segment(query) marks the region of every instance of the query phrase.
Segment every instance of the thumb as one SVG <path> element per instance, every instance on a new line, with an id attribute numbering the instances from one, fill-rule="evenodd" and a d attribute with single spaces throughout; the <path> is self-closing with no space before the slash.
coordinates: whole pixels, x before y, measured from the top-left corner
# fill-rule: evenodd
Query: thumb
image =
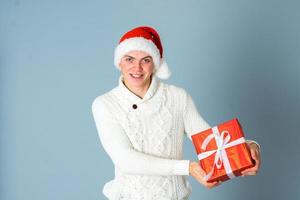
<path id="1" fill-rule="evenodd" d="M 255 160 L 259 159 L 257 157 L 257 155 L 255 149 L 251 148 L 250 150 L 251 154 L 251 157 Z"/>
<path id="2" fill-rule="evenodd" d="M 199 163 L 198 164 L 196 169 L 203 178 L 206 174 L 205 171 L 204 171 Z"/>

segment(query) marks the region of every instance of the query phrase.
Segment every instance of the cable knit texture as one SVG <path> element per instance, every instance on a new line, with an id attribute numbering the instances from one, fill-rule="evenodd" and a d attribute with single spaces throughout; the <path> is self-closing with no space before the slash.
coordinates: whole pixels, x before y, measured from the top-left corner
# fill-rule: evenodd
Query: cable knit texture
<path id="1" fill-rule="evenodd" d="M 104 195 L 109 199 L 116 200 L 178 200 L 187 198 L 191 192 L 191 186 L 185 176 L 189 175 L 189 160 L 183 160 L 183 136 L 186 133 L 190 140 L 192 134 L 197 133 L 210 127 L 208 123 L 200 116 L 191 97 L 184 89 L 171 85 L 162 82 L 154 76 L 147 92 L 142 99 L 127 89 L 123 82 L 123 76 L 119 77 L 119 85 L 110 91 L 102 95 L 95 98 L 92 105 L 92 110 L 100 140 L 105 150 L 110 157 L 115 166 L 115 178 L 104 185 L 103 190 Z M 134 103 L 137 107 L 136 109 L 132 108 Z"/>

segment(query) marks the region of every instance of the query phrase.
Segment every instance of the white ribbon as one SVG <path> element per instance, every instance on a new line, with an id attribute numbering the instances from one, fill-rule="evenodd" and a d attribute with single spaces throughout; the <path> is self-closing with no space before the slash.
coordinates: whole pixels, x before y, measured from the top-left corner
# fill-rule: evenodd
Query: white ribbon
<path id="1" fill-rule="evenodd" d="M 239 144 L 244 143 L 246 142 L 244 137 L 242 137 L 236 140 L 229 142 L 231 138 L 229 131 L 225 130 L 220 133 L 218 127 L 216 126 L 212 128 L 212 134 L 208 135 L 201 145 L 201 150 L 206 150 L 206 148 L 209 142 L 214 138 L 216 142 L 217 146 L 217 150 L 206 151 L 202 153 L 198 154 L 199 161 L 200 160 L 204 159 L 207 157 L 215 153 L 216 153 L 212 170 L 204 177 L 206 181 L 207 180 L 211 177 L 214 171 L 215 166 L 219 169 L 220 169 L 223 163 L 224 167 L 224 168 L 226 172 L 226 173 L 230 179 L 234 178 L 235 176 L 232 171 L 229 160 L 228 159 L 227 154 L 225 149 Z"/>

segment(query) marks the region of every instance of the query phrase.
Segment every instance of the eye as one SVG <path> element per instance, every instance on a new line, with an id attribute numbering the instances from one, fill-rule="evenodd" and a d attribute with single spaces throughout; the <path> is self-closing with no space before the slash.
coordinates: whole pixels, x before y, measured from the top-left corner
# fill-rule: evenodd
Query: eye
<path id="1" fill-rule="evenodd" d="M 127 62 L 132 62 L 133 60 L 134 59 L 130 57 L 126 57 L 125 60 Z"/>
<path id="2" fill-rule="evenodd" d="M 144 61 L 146 63 L 151 63 L 152 60 L 149 58 L 145 58 Z"/>

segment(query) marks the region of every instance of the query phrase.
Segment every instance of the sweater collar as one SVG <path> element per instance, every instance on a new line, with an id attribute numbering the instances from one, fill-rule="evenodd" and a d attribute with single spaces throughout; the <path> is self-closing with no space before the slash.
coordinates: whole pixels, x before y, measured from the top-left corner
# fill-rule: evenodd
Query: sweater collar
<path id="1" fill-rule="evenodd" d="M 123 78 L 122 74 L 119 78 L 119 87 L 121 91 L 124 95 L 127 98 L 134 102 L 138 102 L 140 103 L 145 101 L 149 99 L 154 95 L 157 90 L 159 84 L 159 80 L 154 76 L 152 76 L 152 79 L 149 87 L 145 95 L 142 99 L 128 89 L 123 82 Z"/>

